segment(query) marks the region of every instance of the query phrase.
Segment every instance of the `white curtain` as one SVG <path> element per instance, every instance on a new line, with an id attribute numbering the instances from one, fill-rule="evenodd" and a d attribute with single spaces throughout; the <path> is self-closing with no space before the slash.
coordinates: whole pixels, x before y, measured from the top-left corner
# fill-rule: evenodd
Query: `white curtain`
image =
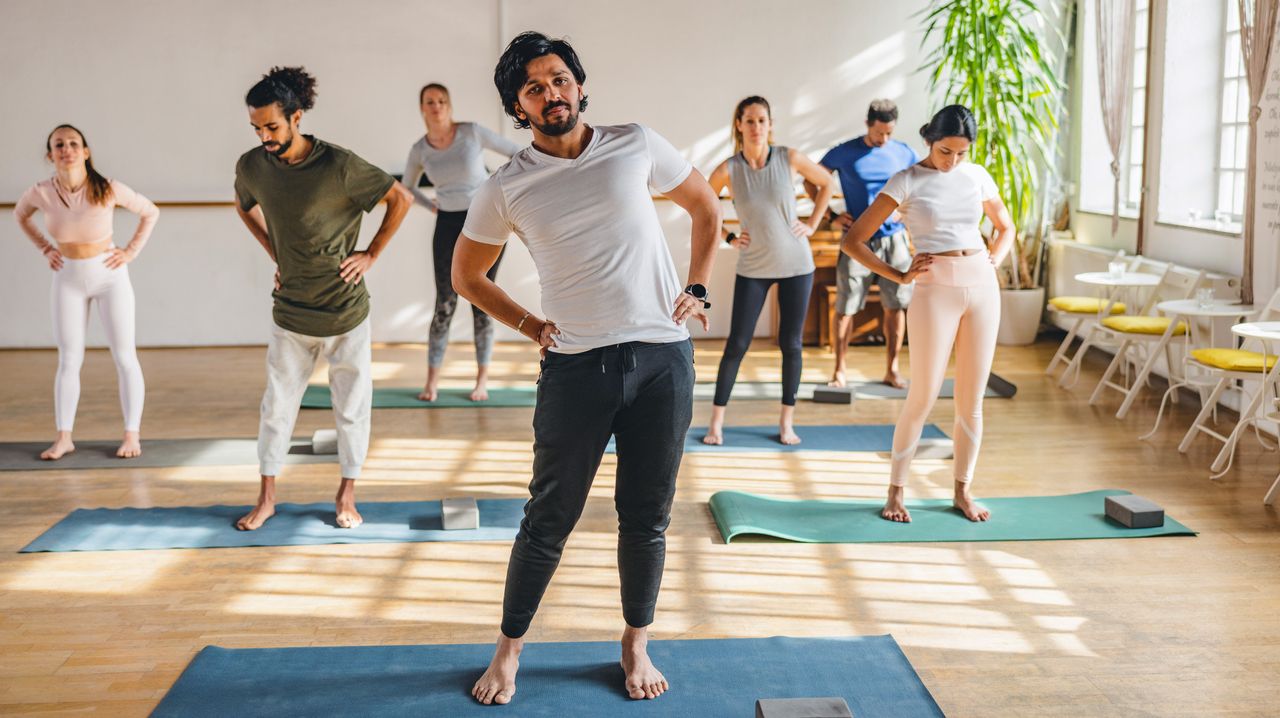
<path id="1" fill-rule="evenodd" d="M 1242 287 L 1242 301 L 1250 305 L 1254 299 L 1253 292 L 1254 226 L 1255 222 L 1257 139 L 1258 121 L 1262 113 L 1260 105 L 1265 86 L 1280 17 L 1280 0 L 1237 0 L 1240 17 L 1240 38 L 1249 91 L 1249 138 L 1244 225 L 1243 229 L 1244 249 Z"/>
<path id="2" fill-rule="evenodd" d="M 1132 99 L 1136 10 L 1136 0 L 1097 0 L 1095 12 L 1100 96 L 1105 133 L 1112 155 L 1111 169 L 1113 176 L 1113 204 L 1111 233 L 1114 240 L 1119 224 L 1119 218 L 1122 159 L 1129 128 Z"/>

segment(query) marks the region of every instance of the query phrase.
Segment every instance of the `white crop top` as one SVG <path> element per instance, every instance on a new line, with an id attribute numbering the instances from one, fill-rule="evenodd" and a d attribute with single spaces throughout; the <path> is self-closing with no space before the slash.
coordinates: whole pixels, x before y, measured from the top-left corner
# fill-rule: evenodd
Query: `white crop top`
<path id="1" fill-rule="evenodd" d="M 897 209 L 907 228 L 916 251 L 922 253 L 935 253 L 966 249 L 984 249 L 985 244 L 979 228 L 984 216 L 983 202 L 998 197 L 998 190 L 992 177 L 982 166 L 968 162 L 962 162 L 949 172 L 943 172 L 916 164 L 892 176 L 880 191 L 898 203 Z"/>

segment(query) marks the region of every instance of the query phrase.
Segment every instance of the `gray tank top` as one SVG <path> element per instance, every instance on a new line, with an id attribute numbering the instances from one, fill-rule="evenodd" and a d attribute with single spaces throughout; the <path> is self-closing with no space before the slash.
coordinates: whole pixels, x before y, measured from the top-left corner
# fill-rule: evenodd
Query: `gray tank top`
<path id="1" fill-rule="evenodd" d="M 815 267 L 808 240 L 794 236 L 790 227 L 798 220 L 795 192 L 787 147 L 772 146 L 765 166 L 754 170 L 739 152 L 730 158 L 728 167 L 734 206 L 743 230 L 749 232 L 751 241 L 748 247 L 740 252 L 736 270 L 738 275 L 753 278 L 786 278 L 814 272 Z"/>

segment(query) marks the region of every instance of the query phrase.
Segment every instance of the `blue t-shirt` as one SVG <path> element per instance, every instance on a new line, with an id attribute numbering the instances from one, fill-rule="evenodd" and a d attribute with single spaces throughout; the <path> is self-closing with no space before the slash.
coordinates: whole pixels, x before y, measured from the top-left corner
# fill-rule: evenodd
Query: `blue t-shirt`
<path id="1" fill-rule="evenodd" d="M 868 208 L 889 178 L 919 161 L 918 155 L 911 147 L 900 141 L 891 139 L 881 147 L 871 147 L 865 141 L 864 135 L 835 146 L 822 157 L 820 164 L 838 173 L 847 210 L 855 219 Z M 903 230 L 904 224 L 890 220 L 884 223 L 875 236 L 890 236 Z"/>

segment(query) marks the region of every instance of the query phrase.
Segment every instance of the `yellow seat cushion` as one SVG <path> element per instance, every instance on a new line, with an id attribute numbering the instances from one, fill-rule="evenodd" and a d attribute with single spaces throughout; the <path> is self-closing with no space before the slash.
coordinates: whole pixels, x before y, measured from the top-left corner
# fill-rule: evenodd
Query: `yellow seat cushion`
<path id="1" fill-rule="evenodd" d="M 1101 323 L 1104 327 L 1123 333 L 1162 335 L 1170 325 L 1170 319 L 1165 317 L 1136 316 L 1114 316 L 1103 319 Z M 1174 329 L 1173 335 L 1181 335 L 1186 333 L 1186 323 L 1178 322 Z"/>
<path id="2" fill-rule="evenodd" d="M 1071 313 L 1077 313 L 1098 314 L 1105 306 L 1105 300 L 1092 297 L 1068 296 L 1062 296 L 1049 299 L 1050 306 L 1061 311 Z M 1123 314 L 1126 310 L 1125 303 L 1117 302 L 1110 309 L 1110 314 Z"/>
<path id="3" fill-rule="evenodd" d="M 1222 348 L 1202 348 L 1193 350 L 1190 355 L 1197 361 L 1206 365 L 1230 371 L 1252 371 L 1261 372 L 1263 368 L 1264 354 L 1245 350 Z M 1269 354 L 1266 358 L 1266 368 L 1269 369 L 1276 363 L 1277 357 Z"/>

